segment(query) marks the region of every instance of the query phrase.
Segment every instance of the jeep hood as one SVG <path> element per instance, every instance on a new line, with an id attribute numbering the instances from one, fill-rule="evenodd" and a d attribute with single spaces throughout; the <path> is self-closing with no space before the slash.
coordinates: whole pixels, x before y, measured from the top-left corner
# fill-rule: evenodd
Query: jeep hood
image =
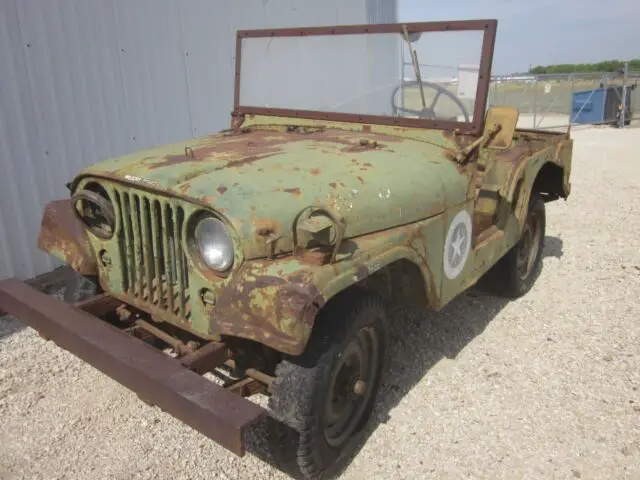
<path id="1" fill-rule="evenodd" d="M 101 162 L 82 171 L 75 180 L 72 189 L 84 177 L 102 177 L 179 197 L 208 207 L 225 216 L 234 227 L 242 243 L 245 258 L 258 258 L 266 255 L 265 239 L 257 234 L 267 228 L 282 236 L 275 251 L 290 251 L 292 245 L 291 230 L 295 216 L 308 205 L 326 206 L 341 214 L 345 218 L 347 238 L 385 229 L 437 215 L 451 205 L 465 201 L 468 180 L 445 155 L 445 148 L 436 144 L 378 133 L 323 129 L 311 131 L 258 130 L 240 133 L 224 132 L 210 136 L 148 150 Z"/>

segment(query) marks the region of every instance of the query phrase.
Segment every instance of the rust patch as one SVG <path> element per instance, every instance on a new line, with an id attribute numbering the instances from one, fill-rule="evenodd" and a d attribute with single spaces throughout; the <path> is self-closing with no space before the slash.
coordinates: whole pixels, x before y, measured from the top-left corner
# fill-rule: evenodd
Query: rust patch
<path id="1" fill-rule="evenodd" d="M 369 125 L 363 125 L 362 127 L 362 131 L 365 132 L 371 132 L 371 126 Z"/>
<path id="2" fill-rule="evenodd" d="M 276 154 L 273 153 L 269 154 L 251 156 L 231 161 L 226 164 L 226 167 L 232 167 L 230 168 L 239 167 L 251 164 L 259 160 L 275 155 Z"/>
<path id="3" fill-rule="evenodd" d="M 328 184 L 334 189 L 337 189 L 337 184 L 334 182 L 332 182 Z"/>
<path id="4" fill-rule="evenodd" d="M 357 176 L 358 181 L 362 184 L 364 184 L 365 183 L 362 177 L 361 176 Z"/>
<path id="5" fill-rule="evenodd" d="M 319 168 L 314 168 L 309 172 L 314 176 L 320 175 L 321 171 Z M 296 166 L 294 169 L 295 171 L 299 170 Z"/>
<path id="6" fill-rule="evenodd" d="M 75 215 L 70 200 L 66 199 L 50 202 L 46 205 L 41 224 L 41 228 L 38 241 L 38 248 L 55 256 L 71 266 L 76 271 L 85 275 L 96 275 L 98 271 L 96 262 L 84 225 Z"/>
<path id="7" fill-rule="evenodd" d="M 511 149 L 497 153 L 495 155 L 497 160 L 502 160 L 506 161 L 515 162 L 520 158 L 525 155 L 533 153 L 531 147 L 528 143 L 519 145 Z"/>
<path id="8" fill-rule="evenodd" d="M 300 197 L 302 193 L 301 189 L 297 187 L 293 188 L 291 188 L 283 189 L 283 191 L 292 195 L 296 197 Z"/>
<path id="9" fill-rule="evenodd" d="M 164 157 L 160 157 L 160 161 L 157 161 L 147 166 L 151 170 L 159 168 L 178 165 L 180 164 L 199 161 L 198 157 L 192 157 L 184 155 L 168 155 Z"/>
<path id="10" fill-rule="evenodd" d="M 371 150 L 382 149 L 386 149 L 386 145 L 380 143 L 375 140 L 370 142 L 368 139 L 363 139 L 357 144 L 352 144 L 348 147 L 341 149 L 341 151 L 350 153 L 355 152 L 361 152 Z M 387 149 L 387 151 L 392 151 L 390 150 Z"/>
<path id="11" fill-rule="evenodd" d="M 265 273 L 271 262 L 265 261 L 255 261 L 245 265 L 234 275 L 234 279 L 218 298 L 210 322 L 210 330 L 212 334 L 226 334 L 251 339 L 272 347 L 280 351 L 292 354 L 300 354 L 303 350 L 310 333 L 318 307 L 324 303 L 310 273 L 298 270 L 287 275 L 277 271 L 275 275 Z"/>
<path id="12" fill-rule="evenodd" d="M 307 249 L 303 252 L 302 256 L 302 260 L 308 263 L 316 265 L 323 265 L 327 263 L 332 255 L 333 247 L 318 247 L 320 248 Z"/>
<path id="13" fill-rule="evenodd" d="M 281 227 L 279 223 L 271 219 L 258 219 L 253 222 L 255 229 L 256 233 L 261 236 L 268 236 L 274 233 L 277 233 L 281 231 Z"/>
<path id="14" fill-rule="evenodd" d="M 227 191 L 227 187 L 223 185 L 222 185 L 218 187 L 217 190 L 220 194 L 221 195 L 225 195 L 223 194 Z"/>

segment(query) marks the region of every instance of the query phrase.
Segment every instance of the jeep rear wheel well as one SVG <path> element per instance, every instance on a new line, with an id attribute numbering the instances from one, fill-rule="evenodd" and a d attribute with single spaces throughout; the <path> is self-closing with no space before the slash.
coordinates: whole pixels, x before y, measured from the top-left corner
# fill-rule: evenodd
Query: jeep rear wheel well
<path id="1" fill-rule="evenodd" d="M 564 198 L 566 195 L 563 184 L 564 172 L 563 168 L 551 162 L 547 162 L 542 167 L 537 174 L 531 191 L 541 194 L 542 198 L 546 201 L 554 200 L 560 197 Z"/>

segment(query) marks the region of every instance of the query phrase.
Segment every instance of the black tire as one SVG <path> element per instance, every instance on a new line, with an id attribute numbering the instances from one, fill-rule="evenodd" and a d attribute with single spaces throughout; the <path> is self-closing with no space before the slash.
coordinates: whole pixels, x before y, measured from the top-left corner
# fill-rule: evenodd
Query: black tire
<path id="1" fill-rule="evenodd" d="M 268 424 L 270 449 L 275 460 L 283 470 L 295 476 L 301 475 L 306 478 L 317 478 L 341 468 L 357 445 L 359 434 L 370 418 L 385 365 L 388 333 L 386 308 L 379 296 L 359 289 L 345 293 L 344 297 L 335 299 L 321 312 L 305 352 L 300 357 L 287 357 L 277 367 L 269 401 L 272 416 L 278 421 L 271 420 Z M 329 426 L 331 417 L 336 421 Z M 342 417 L 337 413 L 344 409 Z"/>
<path id="2" fill-rule="evenodd" d="M 546 223 L 545 203 L 539 193 L 533 192 L 529 202 L 527 216 L 521 236 L 517 244 L 513 247 L 487 272 L 486 277 L 483 281 L 483 285 L 493 293 L 510 298 L 518 298 L 524 295 L 530 290 L 540 274 L 542 266 L 542 253 L 544 246 Z"/>
<path id="3" fill-rule="evenodd" d="M 72 276 L 66 281 L 63 298 L 66 303 L 73 304 L 84 300 L 96 295 L 102 291 L 95 277 L 88 276 L 84 276 L 74 272 Z"/>

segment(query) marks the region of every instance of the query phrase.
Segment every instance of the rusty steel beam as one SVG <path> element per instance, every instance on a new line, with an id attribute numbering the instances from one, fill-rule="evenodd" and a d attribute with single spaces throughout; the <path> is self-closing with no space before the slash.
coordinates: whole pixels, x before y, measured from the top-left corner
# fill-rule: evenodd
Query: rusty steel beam
<path id="1" fill-rule="evenodd" d="M 99 294 L 74 304 L 74 307 L 95 316 L 100 317 L 116 309 L 116 308 L 123 303 L 119 300 L 105 293 L 101 293 Z"/>
<path id="2" fill-rule="evenodd" d="M 184 366 L 198 373 L 202 374 L 212 370 L 216 367 L 222 364 L 230 357 L 230 353 L 225 343 L 217 342 L 210 342 L 196 351 L 181 358 L 180 361 Z"/>
<path id="3" fill-rule="evenodd" d="M 264 417 L 268 413 L 263 408 L 221 387 L 186 368 L 178 361 L 96 317 L 38 291 L 18 279 L 9 279 L 0 282 L 0 308 L 8 312 L 38 331 L 41 335 L 77 356 L 139 395 L 239 456 L 243 456 L 245 452 L 242 438 L 244 428 Z"/>
<path id="4" fill-rule="evenodd" d="M 275 379 L 276 378 L 267 374 L 255 369 L 251 368 L 247 368 L 243 370 L 244 374 L 264 384 L 269 388 Z M 224 366 L 225 365 L 233 370 L 237 369 L 236 368 L 236 364 L 233 359 L 229 359 L 224 362 Z"/>

